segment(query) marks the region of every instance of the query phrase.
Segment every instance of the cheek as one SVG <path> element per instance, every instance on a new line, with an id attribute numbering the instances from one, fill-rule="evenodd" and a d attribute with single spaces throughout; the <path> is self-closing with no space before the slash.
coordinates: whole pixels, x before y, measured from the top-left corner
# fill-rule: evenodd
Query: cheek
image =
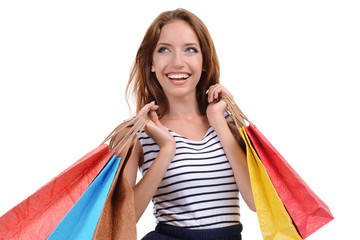
<path id="1" fill-rule="evenodd" d="M 196 72 L 201 74 L 201 73 L 203 69 L 203 63 L 202 58 L 198 58 L 194 61 L 193 65 L 196 69 Z"/>
<path id="2" fill-rule="evenodd" d="M 164 67 L 165 66 L 167 61 L 168 61 L 166 57 L 164 56 L 158 56 L 158 55 L 153 57 L 153 66 L 154 66 L 156 71 L 161 71 Z"/>
<path id="3" fill-rule="evenodd" d="M 164 86 L 164 81 L 163 77 L 160 72 L 157 71 L 155 72 L 156 80 L 160 85 L 163 89 Z"/>

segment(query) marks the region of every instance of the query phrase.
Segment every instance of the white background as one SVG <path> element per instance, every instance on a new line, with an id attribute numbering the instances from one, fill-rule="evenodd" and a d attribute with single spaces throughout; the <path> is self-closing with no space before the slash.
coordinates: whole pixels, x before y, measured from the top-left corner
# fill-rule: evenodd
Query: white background
<path id="1" fill-rule="evenodd" d="M 159 13 L 180 7 L 190 10 L 202 19 L 207 26 L 215 43 L 221 66 L 221 81 L 231 92 L 242 109 L 333 212 L 335 219 L 308 238 L 309 240 L 354 239 L 358 237 L 359 195 L 359 103 L 360 57 L 360 10 L 358 1 L 321 1 L 317 0 L 293 1 L 136 1 L 19 1 L 13 0 L 0 3 L 0 175 L 0 216 L 31 194 L 86 153 L 97 147 L 112 129 L 129 116 L 129 111 L 125 101 L 124 92 L 134 58 L 145 31 Z M 262 239 L 256 215 L 241 202 L 241 219 L 244 226 L 243 239 Z M 138 224 L 138 238 L 155 228 L 151 205 Z"/>

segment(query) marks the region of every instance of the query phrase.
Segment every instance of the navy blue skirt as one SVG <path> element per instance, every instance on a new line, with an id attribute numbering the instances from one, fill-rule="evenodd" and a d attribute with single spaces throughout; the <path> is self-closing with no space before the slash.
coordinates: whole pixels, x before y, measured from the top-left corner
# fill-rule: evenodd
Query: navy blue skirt
<path id="1" fill-rule="evenodd" d="M 242 223 L 228 227 L 220 228 L 208 229 L 198 230 L 190 229 L 182 227 L 177 227 L 160 223 L 156 226 L 155 230 L 147 234 L 142 240 L 185 240 L 183 239 L 190 240 L 241 240 Z"/>

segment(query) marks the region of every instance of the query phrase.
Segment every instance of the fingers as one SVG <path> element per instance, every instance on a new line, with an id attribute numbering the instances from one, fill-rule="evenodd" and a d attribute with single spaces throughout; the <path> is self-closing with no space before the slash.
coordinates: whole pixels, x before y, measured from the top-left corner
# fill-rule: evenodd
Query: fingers
<path id="1" fill-rule="evenodd" d="M 159 121 L 159 119 L 157 114 L 155 110 L 151 110 L 150 113 L 150 118 L 156 125 Z"/>
<path id="2" fill-rule="evenodd" d="M 147 114 L 150 119 L 151 120 L 147 122 L 145 129 L 155 129 L 156 127 L 156 125 L 154 121 L 159 121 L 158 117 L 155 111 L 157 110 L 159 106 L 154 104 L 156 103 L 154 102 L 150 102 L 152 103 L 147 104 L 140 110 L 138 114 Z"/>
<path id="3" fill-rule="evenodd" d="M 160 123 L 159 118 L 156 112 L 156 111 L 159 107 L 159 105 L 156 105 L 154 101 L 152 101 L 144 106 L 138 113 L 139 114 L 150 114 L 148 115 L 151 121 L 148 121 L 147 126 L 153 126 L 154 128 L 154 123 L 157 127 L 164 128 L 162 124 Z"/>
<path id="4" fill-rule="evenodd" d="M 138 113 L 139 114 L 147 114 L 149 111 L 154 110 L 155 110 L 160 106 L 156 105 L 155 106 L 155 101 L 153 101 L 149 103 L 144 106 Z"/>
<path id="5" fill-rule="evenodd" d="M 210 87 L 207 91 L 208 97 L 208 102 L 211 103 L 218 100 L 220 96 L 221 93 L 224 92 L 228 93 L 231 97 L 232 99 L 233 97 L 227 89 L 220 84 L 215 84 L 211 86 Z"/>
<path id="6" fill-rule="evenodd" d="M 219 84 L 214 84 L 216 85 L 212 85 L 209 89 L 208 94 L 208 99 L 209 103 L 211 103 L 218 99 L 219 95 L 220 94 L 222 90 L 222 86 Z"/>

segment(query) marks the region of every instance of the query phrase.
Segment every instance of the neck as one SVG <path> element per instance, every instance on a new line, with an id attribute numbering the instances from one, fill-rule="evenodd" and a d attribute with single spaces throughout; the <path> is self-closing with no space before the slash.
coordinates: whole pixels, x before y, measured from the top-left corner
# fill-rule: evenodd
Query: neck
<path id="1" fill-rule="evenodd" d="M 168 120 L 179 119 L 186 119 L 190 120 L 201 115 L 199 109 L 197 100 L 195 94 L 194 94 L 190 96 L 185 96 L 180 98 L 168 96 L 169 104 L 169 111 L 164 117 L 164 119 L 170 119 Z"/>

